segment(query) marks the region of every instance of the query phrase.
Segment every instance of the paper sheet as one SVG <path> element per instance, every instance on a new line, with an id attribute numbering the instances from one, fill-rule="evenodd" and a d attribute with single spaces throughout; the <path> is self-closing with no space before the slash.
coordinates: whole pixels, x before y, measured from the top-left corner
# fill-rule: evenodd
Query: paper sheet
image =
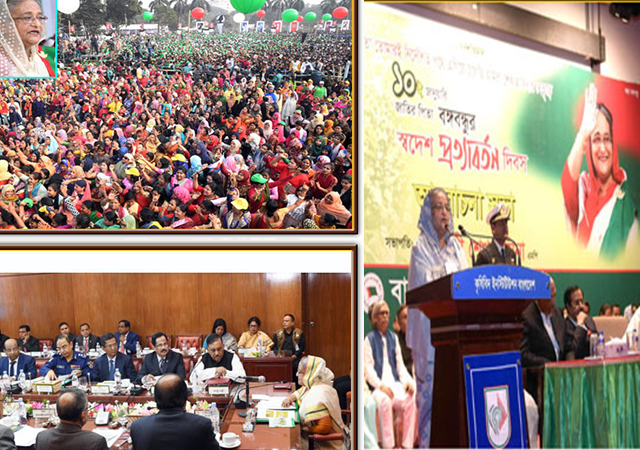
<path id="1" fill-rule="evenodd" d="M 99 429 L 97 428 L 91 431 L 102 436 L 107 440 L 107 444 L 110 449 L 122 434 L 124 431 L 124 429 L 115 430 L 107 429 Z"/>
<path id="2" fill-rule="evenodd" d="M 34 446 L 37 435 L 41 432 L 45 430 L 44 428 L 35 428 L 28 426 L 24 426 L 14 433 L 15 443 L 17 447 L 29 447 Z"/>

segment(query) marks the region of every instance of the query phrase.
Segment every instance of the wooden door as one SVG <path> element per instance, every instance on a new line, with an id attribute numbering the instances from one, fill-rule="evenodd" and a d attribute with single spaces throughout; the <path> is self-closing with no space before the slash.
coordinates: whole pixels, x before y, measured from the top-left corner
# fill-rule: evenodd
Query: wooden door
<path id="1" fill-rule="evenodd" d="M 352 287 L 350 274 L 320 274 L 303 274 L 303 313 L 304 321 L 303 328 L 306 338 L 306 351 L 308 355 L 319 356 L 326 360 L 328 368 L 332 370 L 336 377 L 350 375 L 352 355 L 351 339 L 353 322 L 352 307 Z"/>

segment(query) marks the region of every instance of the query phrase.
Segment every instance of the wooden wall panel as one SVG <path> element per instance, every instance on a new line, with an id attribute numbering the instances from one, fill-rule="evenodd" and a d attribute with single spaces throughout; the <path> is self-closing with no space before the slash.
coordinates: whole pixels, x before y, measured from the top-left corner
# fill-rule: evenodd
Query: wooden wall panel
<path id="1" fill-rule="evenodd" d="M 301 288 L 301 274 L 265 274 L 268 288 L 267 296 L 268 314 L 265 321 L 264 328 L 270 331 L 271 338 L 275 331 L 282 327 L 282 319 L 285 314 L 293 314 L 296 319 L 296 327 L 302 328 L 302 316 L 301 303 L 298 299 L 302 299 Z"/>
<path id="2" fill-rule="evenodd" d="M 124 319 L 131 320 L 133 331 L 144 337 L 160 330 L 170 335 L 185 333 L 209 334 L 215 319 L 222 316 L 227 322 L 228 330 L 237 337 L 246 330 L 249 317 L 256 315 L 262 319 L 262 330 L 271 335 L 282 326 L 282 315 L 290 312 L 296 316 L 296 325 L 304 330 L 307 336 L 307 353 L 324 357 L 336 376 L 349 374 L 351 366 L 351 277 L 347 274 L 252 274 L 196 273 L 178 274 L 87 273 L 83 274 L 32 274 L 0 275 L 0 330 L 11 337 L 17 337 L 19 324 L 28 323 L 35 337 L 52 339 L 58 332 L 57 324 L 62 321 L 68 321 L 74 334 L 79 333 L 79 324 L 86 321 L 91 324 L 94 334 L 117 331 L 117 321 Z M 309 321 L 314 321 L 315 327 L 309 327 Z"/>

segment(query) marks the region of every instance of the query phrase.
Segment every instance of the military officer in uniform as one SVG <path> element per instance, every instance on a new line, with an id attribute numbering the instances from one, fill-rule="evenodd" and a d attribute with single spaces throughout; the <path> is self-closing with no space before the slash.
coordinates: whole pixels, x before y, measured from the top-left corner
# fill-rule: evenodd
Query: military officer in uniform
<path id="1" fill-rule="evenodd" d="M 490 225 L 493 238 L 491 243 L 478 254 L 475 264 L 476 266 L 490 264 L 499 264 L 516 265 L 516 254 L 514 250 L 506 246 L 506 239 L 508 236 L 508 221 L 510 217 L 510 211 L 508 206 L 503 203 L 499 203 L 488 213 L 486 221 Z"/>

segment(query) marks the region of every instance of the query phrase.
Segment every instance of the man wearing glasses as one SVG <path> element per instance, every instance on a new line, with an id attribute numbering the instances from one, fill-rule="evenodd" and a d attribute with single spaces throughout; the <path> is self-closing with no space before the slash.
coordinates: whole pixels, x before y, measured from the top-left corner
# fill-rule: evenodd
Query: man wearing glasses
<path id="1" fill-rule="evenodd" d="M 102 348 L 105 353 L 96 360 L 92 372 L 91 379 L 97 382 L 109 381 L 113 381 L 116 369 L 121 373 L 123 379 L 127 379 L 135 381 L 138 376 L 133 363 L 131 357 L 118 351 L 118 343 L 115 337 L 112 333 L 107 333 L 102 335 L 101 340 L 101 344 Z"/>
<path id="2" fill-rule="evenodd" d="M 74 352 L 73 344 L 69 337 L 65 335 L 60 335 L 56 341 L 57 353 L 46 363 L 40 368 L 40 375 L 45 377 L 47 381 L 56 380 L 59 376 L 75 374 L 79 377 L 83 376 L 87 376 L 90 370 L 88 363 L 88 359 Z"/>
<path id="3" fill-rule="evenodd" d="M 21 353 L 17 341 L 14 339 L 8 339 L 5 343 L 4 348 L 7 356 L 1 359 L 0 360 L 0 374 L 2 374 L 6 371 L 9 376 L 14 380 L 18 378 L 21 370 L 25 373 L 27 379 L 33 379 L 37 377 L 37 371 L 34 357 Z"/>
<path id="4" fill-rule="evenodd" d="M 137 383 L 148 384 L 155 384 L 156 378 L 167 373 L 174 373 L 178 375 L 184 380 L 186 376 L 183 358 L 180 354 L 170 350 L 167 336 L 162 332 L 157 332 L 152 337 L 152 342 L 155 352 L 148 354 L 145 358 L 137 378 Z"/>

